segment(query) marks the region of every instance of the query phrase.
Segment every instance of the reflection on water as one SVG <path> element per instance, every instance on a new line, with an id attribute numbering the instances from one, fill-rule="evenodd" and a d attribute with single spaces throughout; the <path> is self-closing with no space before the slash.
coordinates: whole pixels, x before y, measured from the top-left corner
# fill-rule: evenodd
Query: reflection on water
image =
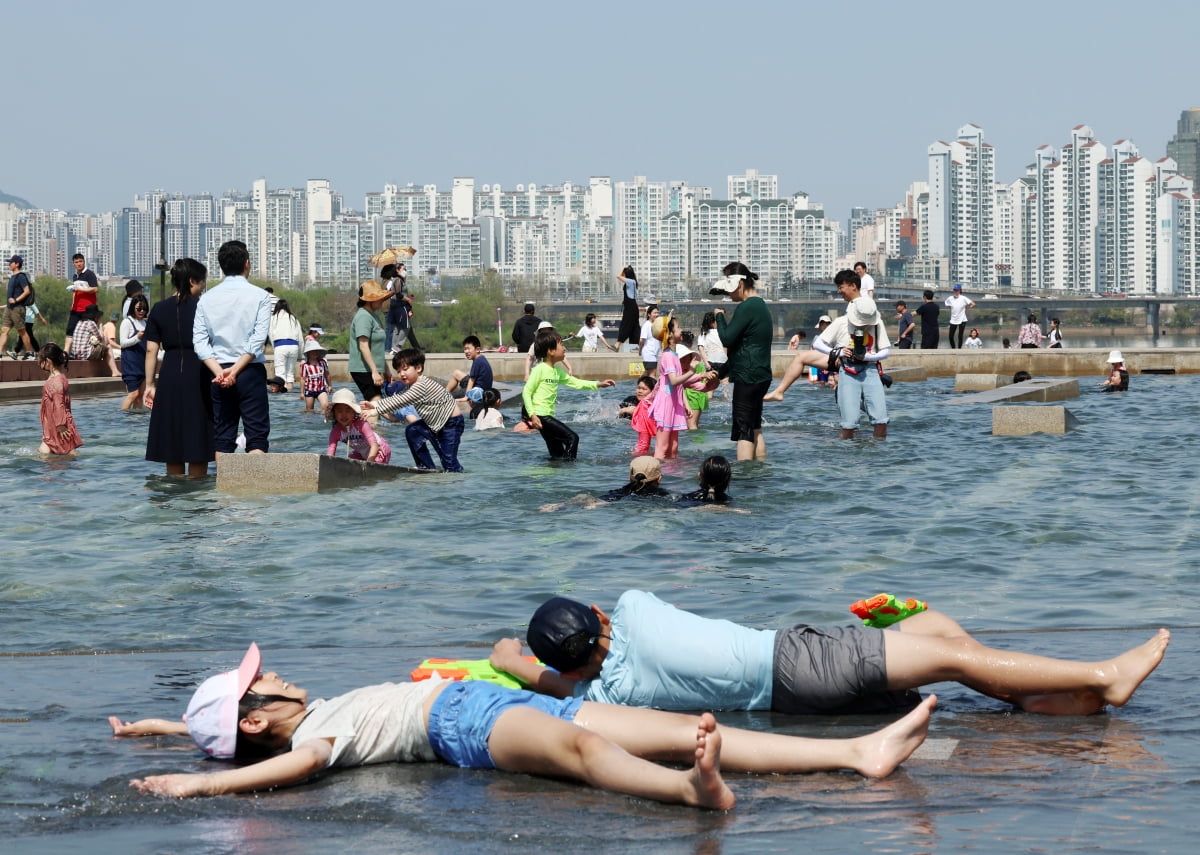
<path id="1" fill-rule="evenodd" d="M 593 851 L 600 840 L 628 852 L 895 851 L 1144 850 L 1181 842 L 1190 819 L 1190 785 L 1200 779 L 1197 702 L 1188 684 L 1200 641 L 1181 607 L 1193 590 L 1200 487 L 1179 454 L 1200 416 L 1200 378 L 1136 376 L 1127 395 L 1086 394 L 1066 403 L 1081 425 L 1067 436 L 992 437 L 990 408 L 946 405 L 951 378 L 892 387 L 890 439 L 838 442 L 830 392 L 800 388 L 767 410 L 768 461 L 736 465 L 732 492 L 743 514 L 622 503 L 541 513 L 538 507 L 624 484 L 633 433 L 612 415 L 628 389 L 562 395 L 561 414 L 582 436 L 577 464 L 549 464 L 538 436 L 466 433 L 462 449 L 465 477 L 402 477 L 391 483 L 303 496 L 217 494 L 213 478 L 176 481 L 141 459 L 145 420 L 120 417 L 117 398 L 75 400 L 76 419 L 87 443 L 77 460 L 46 464 L 28 447 L 37 427 L 37 403 L 0 405 L 9 433 L 0 463 L 0 485 L 10 500 L 0 592 L 0 832 L 24 851 L 311 851 L 352 843 L 355 852 L 431 851 L 488 852 L 515 844 L 537 851 Z M 196 681 L 229 665 L 251 638 L 263 645 L 269 666 L 320 696 L 403 675 L 429 654 L 480 657 L 498 637 L 519 635 L 533 610 L 548 594 L 564 593 L 608 607 L 629 587 L 646 588 L 685 608 L 761 626 L 846 621 L 849 602 L 882 590 L 926 599 L 1000 647 L 1100 660 L 1149 637 L 1152 625 L 1175 627 L 1165 663 L 1127 707 L 1098 718 L 1053 720 L 1007 713 L 1001 705 L 955 686 L 937 686 L 942 701 L 932 735 L 959 741 L 949 760 L 916 760 L 888 779 L 872 782 L 850 775 L 732 777 L 740 807 L 729 816 L 710 816 L 540 779 L 426 766 L 361 769 L 273 795 L 169 803 L 131 793 L 127 778 L 176 768 L 215 769 L 172 740 L 116 741 L 106 737 L 105 715 L 178 715 Z M 702 457 L 730 451 L 728 401 L 717 399 L 699 431 L 681 436 L 681 459 L 664 466 L 669 490 L 691 490 Z M 272 399 L 276 450 L 320 451 L 328 431 L 320 419 L 293 411 L 295 401 Z M 853 735 L 879 722 L 732 713 L 730 722 L 816 736 Z M 37 656 L 32 653 L 140 651 L 122 656 Z M 1117 628 L 1094 632 L 1028 633 L 1036 628 Z"/>

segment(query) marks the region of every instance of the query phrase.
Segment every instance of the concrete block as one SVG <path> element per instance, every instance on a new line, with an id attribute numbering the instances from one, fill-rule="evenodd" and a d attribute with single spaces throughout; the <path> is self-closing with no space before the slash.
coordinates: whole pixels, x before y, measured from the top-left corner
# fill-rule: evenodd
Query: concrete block
<path id="1" fill-rule="evenodd" d="M 993 420 L 992 433 L 996 436 L 1022 436 L 1036 433 L 1065 434 L 1067 430 L 1078 426 L 1078 420 L 1063 406 L 1013 406 L 999 405 L 993 407 Z"/>
<path id="2" fill-rule="evenodd" d="M 987 404 L 1025 402 L 1036 402 L 1045 403 L 1078 397 L 1079 393 L 1078 379 L 1072 377 L 1053 377 L 1049 378 L 1035 378 L 1031 380 L 966 395 L 947 402 L 954 404 Z"/>
<path id="3" fill-rule="evenodd" d="M 920 382 L 927 379 L 927 374 L 923 366 L 916 366 L 889 368 L 885 362 L 885 372 L 891 376 L 894 382 Z"/>
<path id="4" fill-rule="evenodd" d="M 1004 386 L 1011 385 L 1011 376 L 992 374 L 956 374 L 954 392 L 972 392 L 996 389 Z"/>
<path id="5" fill-rule="evenodd" d="M 426 474 L 432 471 L 388 465 L 311 453 L 285 453 L 251 454 L 239 453 L 220 455 L 217 466 L 217 489 L 224 492 L 270 494 L 311 492 L 342 487 L 353 487 L 392 479 L 402 474 Z"/>

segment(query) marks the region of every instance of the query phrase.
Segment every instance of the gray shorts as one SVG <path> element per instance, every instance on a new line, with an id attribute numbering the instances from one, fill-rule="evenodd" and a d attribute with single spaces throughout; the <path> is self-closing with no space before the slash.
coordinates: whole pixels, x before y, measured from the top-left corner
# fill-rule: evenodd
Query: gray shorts
<path id="1" fill-rule="evenodd" d="M 920 695 L 914 690 L 888 691 L 883 630 L 860 626 L 838 627 L 817 627 L 801 624 L 778 632 L 775 640 L 772 706 L 773 711 L 792 714 L 837 714 L 898 711 L 911 708 L 920 702 Z"/>

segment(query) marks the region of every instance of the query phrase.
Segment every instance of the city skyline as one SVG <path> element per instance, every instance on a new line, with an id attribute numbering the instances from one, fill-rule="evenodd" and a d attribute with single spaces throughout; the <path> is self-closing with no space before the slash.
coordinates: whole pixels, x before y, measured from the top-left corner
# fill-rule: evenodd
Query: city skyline
<path id="1" fill-rule="evenodd" d="M 215 195 L 267 175 L 276 186 L 302 186 L 309 177 L 327 178 L 353 206 L 386 183 L 448 185 L 454 177 L 471 176 L 479 183 L 585 183 L 591 175 L 663 177 L 720 189 L 724 176 L 751 167 L 779 176 L 780 196 L 803 191 L 842 221 L 853 207 L 888 208 L 925 172 L 925 148 L 965 122 L 982 126 L 997 149 L 996 180 L 1017 179 L 1040 145 L 1057 146 L 1067 128 L 1086 123 L 1107 143 L 1130 138 L 1151 161 L 1163 156 L 1180 112 L 1198 102 L 1185 50 L 1159 50 L 1145 75 L 1104 73 L 1132 66 L 1128 8 L 1109 1 L 1090 5 L 1086 13 L 1025 2 L 934 17 L 882 2 L 835 8 L 743 3 L 734 21 L 727 6 L 699 1 L 687 12 L 615 0 L 599 10 L 528 1 L 500 7 L 468 2 L 449 12 L 366 2 L 357 16 L 329 16 L 317 4 L 265 2 L 251 8 L 220 0 L 161 17 L 161 6 L 135 0 L 112 9 L 73 2 L 20 6 L 9 14 L 10 64 L 26 73 L 8 147 L 30 141 L 0 180 L 0 188 L 43 209 L 118 210 L 148 188 Z M 1200 12 L 1152 2 L 1135 13 L 1147 25 L 1191 32 Z"/>

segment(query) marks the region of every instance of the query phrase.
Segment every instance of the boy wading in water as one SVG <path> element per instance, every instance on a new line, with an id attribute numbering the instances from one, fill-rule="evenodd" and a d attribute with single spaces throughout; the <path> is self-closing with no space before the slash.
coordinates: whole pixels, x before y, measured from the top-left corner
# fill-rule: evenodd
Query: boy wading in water
<path id="1" fill-rule="evenodd" d="M 574 698 L 560 700 L 479 681 L 384 684 L 365 687 L 328 700 L 308 702 L 307 691 L 261 669 L 260 650 L 252 643 L 237 669 L 207 679 L 192 696 L 184 723 L 153 719 L 130 723 L 109 717 L 115 736 L 186 733 L 211 757 L 260 761 L 208 774 L 155 775 L 130 781 L 132 787 L 148 792 L 177 797 L 246 792 L 299 783 L 327 769 L 387 762 L 442 761 L 465 768 L 490 768 L 577 780 L 599 788 L 661 801 L 715 809 L 731 809 L 736 799 L 721 777 L 722 753 L 727 768 L 750 772 L 805 772 L 847 768 L 872 777 L 888 775 L 924 741 L 935 698 L 882 730 L 850 739 L 813 739 L 729 728 L 719 729 L 712 714 L 685 715 L 613 706 Z M 667 768 L 641 758 L 692 764 L 684 770 Z"/>

